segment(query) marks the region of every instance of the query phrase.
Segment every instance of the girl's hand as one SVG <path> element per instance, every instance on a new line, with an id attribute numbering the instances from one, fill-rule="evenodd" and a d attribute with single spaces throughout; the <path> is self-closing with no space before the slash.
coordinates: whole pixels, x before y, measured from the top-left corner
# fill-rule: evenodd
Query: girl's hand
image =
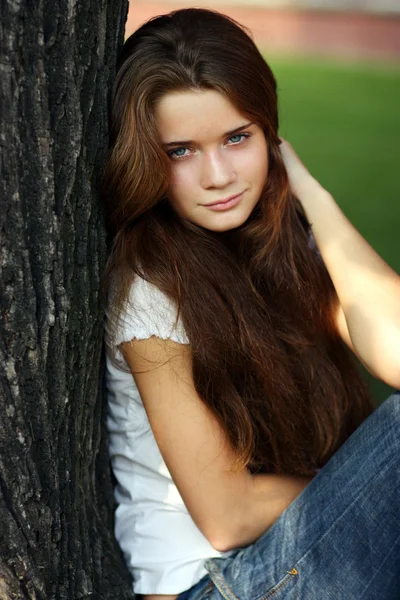
<path id="1" fill-rule="evenodd" d="M 282 157 L 288 174 L 290 186 L 293 193 L 301 200 L 304 193 L 308 194 L 312 191 L 321 190 L 321 185 L 312 176 L 300 159 L 289 142 L 282 138 L 280 138 L 281 142 L 280 147 Z"/>

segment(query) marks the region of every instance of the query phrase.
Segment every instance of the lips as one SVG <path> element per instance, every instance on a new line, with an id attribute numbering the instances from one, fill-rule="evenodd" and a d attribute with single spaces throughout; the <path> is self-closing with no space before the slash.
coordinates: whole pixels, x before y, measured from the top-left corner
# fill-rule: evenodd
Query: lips
<path id="1" fill-rule="evenodd" d="M 214 202 L 206 205 L 207 206 L 213 206 L 217 204 L 223 204 L 228 202 L 236 198 L 242 194 L 242 192 L 224 199 L 221 199 Z"/>

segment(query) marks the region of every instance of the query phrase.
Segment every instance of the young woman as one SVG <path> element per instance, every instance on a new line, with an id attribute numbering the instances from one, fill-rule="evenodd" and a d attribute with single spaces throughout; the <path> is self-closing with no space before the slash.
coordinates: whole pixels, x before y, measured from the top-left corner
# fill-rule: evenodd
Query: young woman
<path id="1" fill-rule="evenodd" d="M 117 482 L 115 532 L 134 580 L 134 591 L 149 600 L 159 598 L 187 600 L 262 600 L 273 598 L 305 600 L 400 598 L 399 452 L 400 398 L 396 392 L 374 411 L 352 354 L 374 375 L 396 389 L 400 387 L 400 279 L 356 231 L 324 188 L 312 177 L 288 143 L 279 136 L 275 77 L 243 27 L 215 11 L 184 9 L 148 21 L 126 41 L 119 63 L 111 100 L 111 146 L 103 186 L 112 245 L 105 276 L 108 292 L 106 333 L 110 455 Z"/>

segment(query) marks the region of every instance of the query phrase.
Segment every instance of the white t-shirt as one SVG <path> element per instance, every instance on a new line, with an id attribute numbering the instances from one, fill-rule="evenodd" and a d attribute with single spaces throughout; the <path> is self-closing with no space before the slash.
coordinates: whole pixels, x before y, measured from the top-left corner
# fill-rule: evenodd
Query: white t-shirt
<path id="1" fill-rule="evenodd" d="M 158 448 L 132 374 L 113 365 L 107 351 L 106 358 L 106 381 L 108 397 L 108 411 L 107 424 L 109 439 L 109 452 L 113 471 L 118 482 L 114 493 L 118 504 L 115 515 L 115 534 L 123 552 L 126 563 L 133 576 L 135 594 L 178 594 L 193 586 L 207 573 L 203 565 L 207 558 L 230 556 L 232 552 L 221 553 L 215 550 L 194 523 L 174 483 Z M 116 346 L 122 342 L 134 339 L 147 339 L 153 335 L 185 344 L 189 343 L 181 321 L 174 327 L 177 311 L 175 305 L 158 288 L 136 276 L 130 290 L 129 302 L 122 314 L 118 331 L 111 343 Z M 115 357 L 127 366 L 118 348 Z"/>

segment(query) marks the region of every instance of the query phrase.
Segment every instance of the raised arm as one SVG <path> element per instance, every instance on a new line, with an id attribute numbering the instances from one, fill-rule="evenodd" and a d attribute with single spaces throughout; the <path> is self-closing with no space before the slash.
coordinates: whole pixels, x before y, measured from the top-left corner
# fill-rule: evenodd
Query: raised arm
<path id="1" fill-rule="evenodd" d="M 303 206 L 312 229 L 318 247 L 335 287 L 340 304 L 337 316 L 337 326 L 342 337 L 372 374 L 394 388 L 400 388 L 400 277 L 375 251 L 345 216 L 330 194 L 312 177 L 289 143 L 283 139 L 281 146 L 282 155 L 289 177 L 291 187 Z"/>
<path id="2" fill-rule="evenodd" d="M 192 376 L 191 349 L 189 345 L 179 344 L 170 340 L 161 340 L 154 336 L 145 340 L 134 340 L 121 344 L 121 350 L 134 376 L 157 443 L 164 460 L 193 520 L 215 549 L 222 551 L 245 546 L 254 541 L 266 531 L 308 483 L 311 479 L 276 475 L 251 475 L 247 469 L 231 471 L 236 455 L 218 421 L 197 395 Z"/>

